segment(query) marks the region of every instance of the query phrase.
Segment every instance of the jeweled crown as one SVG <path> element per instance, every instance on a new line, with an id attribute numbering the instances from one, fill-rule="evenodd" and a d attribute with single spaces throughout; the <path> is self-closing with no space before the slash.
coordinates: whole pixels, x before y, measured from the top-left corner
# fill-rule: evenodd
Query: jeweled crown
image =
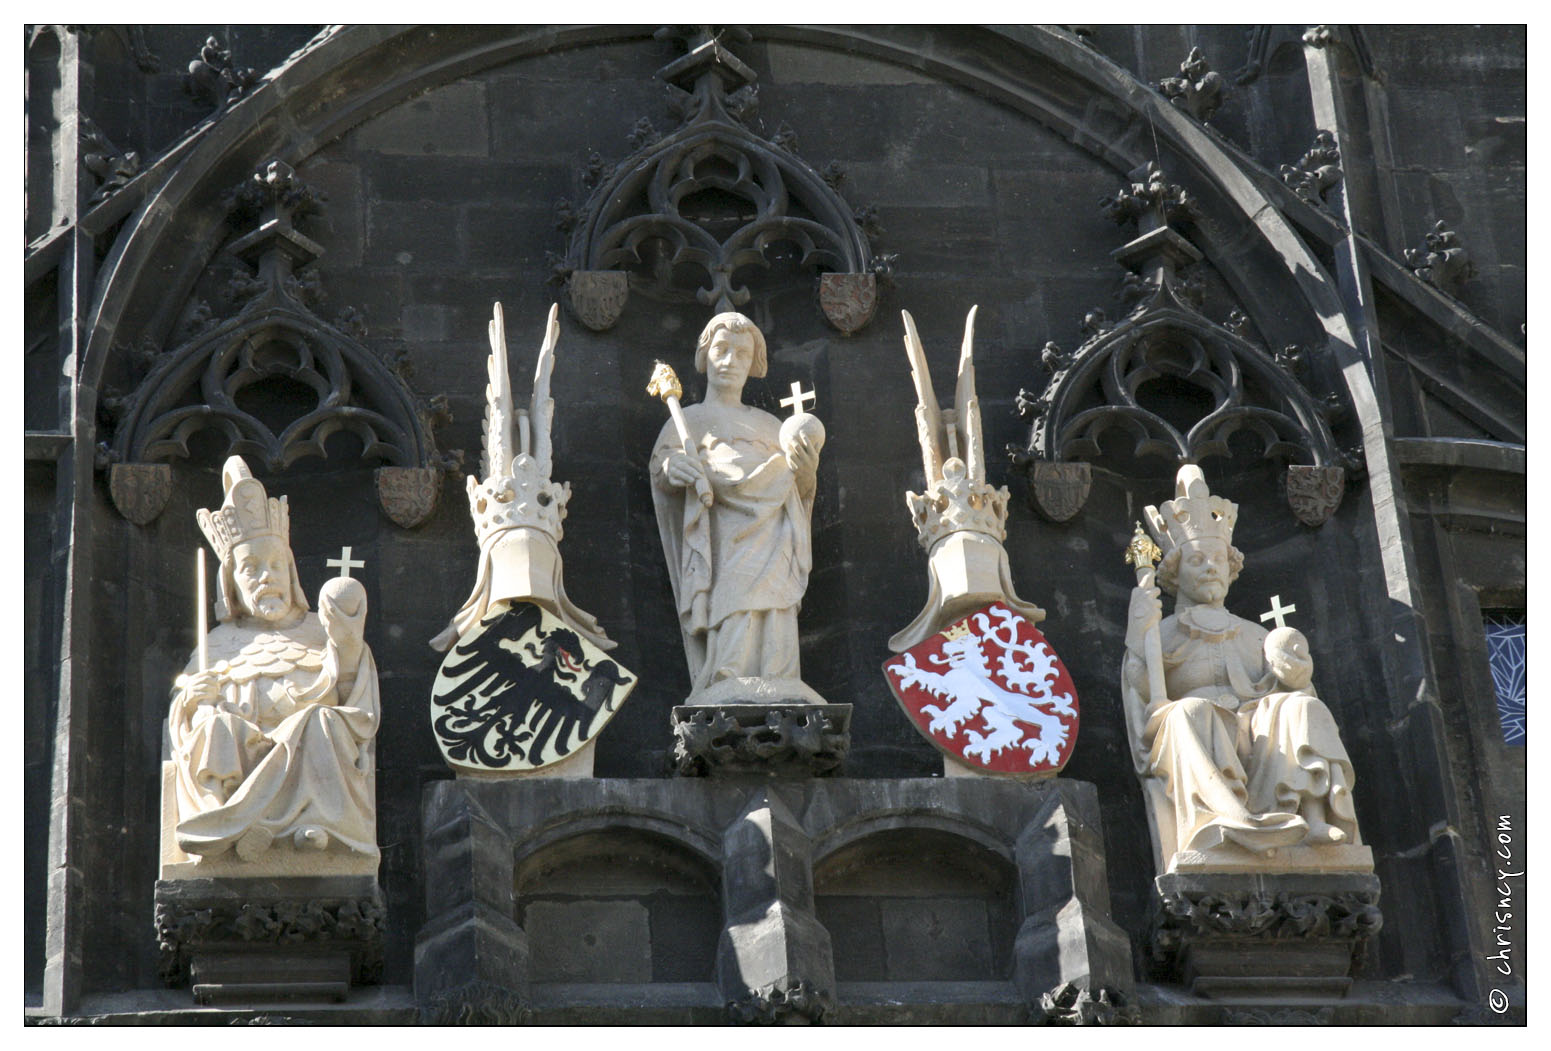
<path id="1" fill-rule="evenodd" d="M 267 536 L 277 537 L 289 545 L 289 517 L 286 497 L 270 498 L 261 482 L 254 478 L 241 456 L 231 456 L 223 466 L 222 479 L 225 496 L 223 505 L 216 511 L 197 509 L 196 519 L 203 533 L 220 560 L 224 563 L 233 547 L 239 543 Z"/>
<path id="2" fill-rule="evenodd" d="M 1235 503 L 1210 493 L 1200 466 L 1186 464 L 1179 469 L 1176 479 L 1176 498 L 1164 503 L 1161 508 L 1147 507 L 1147 519 L 1152 532 L 1166 553 L 1191 541 L 1215 537 L 1231 545 L 1238 509 Z"/>
<path id="3" fill-rule="evenodd" d="M 928 486 L 924 494 L 906 493 L 906 501 L 917 529 L 920 546 L 929 552 L 938 541 L 954 532 L 969 531 L 985 534 L 998 541 L 1004 540 L 1010 494 L 1007 487 L 993 487 L 987 483 L 970 481 L 965 464 L 955 456 L 943 464 L 943 478 Z"/>
<path id="4" fill-rule="evenodd" d="M 480 480 L 471 474 L 466 480 L 471 513 L 481 549 L 497 535 L 511 529 L 525 527 L 537 529 L 550 535 L 558 544 L 563 534 L 562 526 L 566 505 L 571 495 L 569 483 L 553 483 L 534 458 L 526 454 L 518 454 L 508 475 Z"/>

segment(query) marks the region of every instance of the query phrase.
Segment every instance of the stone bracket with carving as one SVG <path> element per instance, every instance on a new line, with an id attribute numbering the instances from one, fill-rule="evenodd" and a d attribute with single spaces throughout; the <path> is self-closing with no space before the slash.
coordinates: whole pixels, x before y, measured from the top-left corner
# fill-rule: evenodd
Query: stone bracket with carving
<path id="1" fill-rule="evenodd" d="M 1216 998 L 1297 996 L 1317 1000 L 1344 997 L 1367 942 L 1381 929 L 1384 920 L 1379 907 L 1379 877 L 1363 873 L 1169 873 L 1156 877 L 1157 903 L 1150 941 L 1154 964 L 1166 974 L 1184 982 L 1197 995 Z"/>
<path id="2" fill-rule="evenodd" d="M 161 977 L 170 985 L 192 984 L 197 1003 L 250 1002 L 278 999 L 342 1000 L 351 985 L 381 981 L 386 903 L 374 877 L 322 877 L 314 878 L 159 880 L 155 892 L 155 918 Z"/>
<path id="3" fill-rule="evenodd" d="M 675 771 L 684 776 L 711 776 L 749 774 L 802 777 L 833 775 L 839 771 L 850 745 L 851 704 L 802 704 L 774 707 L 766 704 L 677 706 L 672 711 Z"/>
<path id="4" fill-rule="evenodd" d="M 573 231 L 561 272 L 565 275 L 568 305 L 581 322 L 596 332 L 615 325 L 633 290 L 664 300 L 697 301 L 719 312 L 744 308 L 753 294 L 739 276 L 744 268 L 789 265 L 818 274 L 818 301 L 827 319 L 844 334 L 858 331 L 870 321 L 877 304 L 877 278 L 889 265 L 873 254 L 863 222 L 833 188 L 839 174 L 818 172 L 796 155 L 789 128 L 768 140 L 749 129 L 757 99 L 757 74 L 727 47 L 727 40 L 749 38 L 744 29 L 697 27 L 682 39 L 688 53 L 659 71 L 683 120 L 681 126 L 664 136 L 642 125 L 631 141 L 640 147 L 606 174 L 599 173 L 591 196 L 578 213 L 567 212 L 564 225 Z M 738 201 L 740 219 L 729 231 L 714 202 Z M 700 274 L 693 288 L 676 285 L 673 272 L 689 266 Z M 679 36 L 672 29 L 658 35 Z"/>

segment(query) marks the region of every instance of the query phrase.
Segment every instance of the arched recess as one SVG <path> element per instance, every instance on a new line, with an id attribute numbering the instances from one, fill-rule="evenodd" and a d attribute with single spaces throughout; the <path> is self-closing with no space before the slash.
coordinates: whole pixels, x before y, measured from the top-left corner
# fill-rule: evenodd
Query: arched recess
<path id="1" fill-rule="evenodd" d="M 1012 976 L 1014 940 L 1019 929 L 1018 869 L 1003 853 L 953 831 L 914 824 L 895 824 L 882 828 L 870 821 L 871 831 L 846 842 L 815 862 L 813 873 L 815 912 L 832 939 L 837 982 L 1002 981 Z"/>
<path id="2" fill-rule="evenodd" d="M 594 983 L 603 984 L 702 983 L 714 980 L 717 947 L 723 924 L 719 875 L 715 867 L 676 837 L 628 824 L 604 822 L 585 829 L 569 825 L 566 835 L 547 837 L 542 846 L 524 848 L 514 870 L 514 919 L 529 937 L 529 980 L 538 983 Z"/>

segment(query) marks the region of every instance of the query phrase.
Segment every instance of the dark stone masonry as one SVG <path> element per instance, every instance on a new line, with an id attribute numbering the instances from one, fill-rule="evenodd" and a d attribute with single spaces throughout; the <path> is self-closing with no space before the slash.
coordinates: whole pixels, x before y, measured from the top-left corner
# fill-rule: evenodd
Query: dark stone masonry
<path id="1" fill-rule="evenodd" d="M 1526 593 L 1526 30 L 1524 26 L 33 26 L 26 27 L 24 1017 L 29 1024 L 1372 1024 L 1523 1023 L 1527 950 L 1522 876 L 1527 845 L 1523 690 Z M 378 877 L 321 877 L 300 906 L 261 880 L 158 881 L 169 690 L 194 649 L 196 510 L 220 505 L 222 463 L 234 452 L 294 511 L 290 540 L 309 597 L 349 546 L 368 596 L 383 715 L 375 746 Z M 1240 508 L 1234 540 L 1246 562 L 1227 605 L 1252 622 L 1278 599 L 1311 643 L 1316 685 L 1349 751 L 1372 874 L 1159 874 L 1121 703 L 1131 570 L 1122 559 L 1144 507 L 1167 501 L 1186 462 Z M 463 477 L 480 470 L 490 309 L 503 304 L 514 381 L 525 390 L 551 304 L 562 303 L 552 383 L 554 480 L 571 485 L 561 547 L 567 593 L 602 625 L 638 685 L 596 739 L 592 777 L 454 778 L 429 727 L 436 637 L 465 599 L 480 562 Z M 647 471 L 665 405 L 644 391 L 655 359 L 674 366 L 690 405 L 705 395 L 694 339 L 725 308 L 752 317 L 768 341 L 769 370 L 744 400 L 775 415 L 798 382 L 827 430 L 812 512 L 812 569 L 800 614 L 802 675 L 825 706 L 695 708 Z M 1012 580 L 1072 677 L 1082 712 L 1075 752 L 1058 778 L 959 776 L 902 711 L 882 670 L 889 642 L 927 600 L 927 562 L 903 495 L 924 485 L 900 310 L 912 314 L 940 397 L 952 391 L 966 313 L 978 304 L 973 358 L 989 484 L 1012 490 L 1005 545 Z"/>

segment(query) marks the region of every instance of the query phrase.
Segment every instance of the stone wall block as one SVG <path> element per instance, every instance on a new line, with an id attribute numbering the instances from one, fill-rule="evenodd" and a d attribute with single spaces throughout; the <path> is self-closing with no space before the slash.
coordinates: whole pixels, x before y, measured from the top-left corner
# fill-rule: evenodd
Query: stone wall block
<path id="1" fill-rule="evenodd" d="M 1134 984 L 1129 936 L 1110 917 L 1108 883 L 1095 786 L 1085 782 L 1058 781 L 1046 801 L 1020 833 L 1014 850 L 1020 874 L 1024 921 L 1014 945 L 1014 982 L 1031 1002 L 1065 984 L 1093 992 L 1103 989 L 1130 995 Z"/>
<path id="2" fill-rule="evenodd" d="M 529 941 L 514 919 L 514 879 L 512 839 L 471 796 L 466 786 L 454 781 L 438 781 L 426 787 L 423 815 L 427 918 L 416 939 L 414 982 L 416 1000 L 427 1020 L 444 1023 L 499 1024 L 525 1020 L 527 1010 Z"/>
<path id="3" fill-rule="evenodd" d="M 810 840 L 783 800 L 769 788 L 753 791 L 739 817 L 728 826 L 723 838 L 723 898 L 728 924 L 719 941 L 717 967 L 718 984 L 737 1017 L 753 1020 L 793 1020 L 818 1021 L 833 1004 L 835 981 L 831 938 L 814 913 Z"/>

